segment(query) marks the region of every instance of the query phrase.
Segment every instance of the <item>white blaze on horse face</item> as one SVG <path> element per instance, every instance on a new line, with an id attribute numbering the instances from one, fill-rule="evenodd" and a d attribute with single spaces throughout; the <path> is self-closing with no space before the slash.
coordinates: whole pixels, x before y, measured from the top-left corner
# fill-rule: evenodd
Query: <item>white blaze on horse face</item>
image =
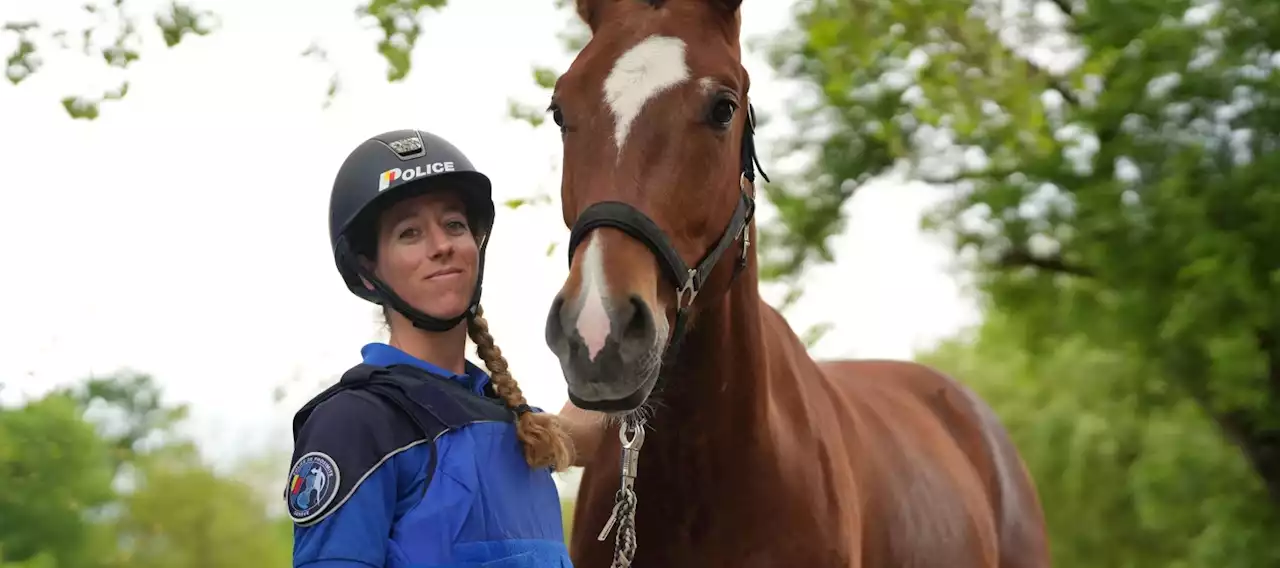
<path id="1" fill-rule="evenodd" d="M 577 330 L 588 350 L 589 360 L 594 360 L 604 345 L 610 333 L 611 325 L 610 319 L 605 303 L 608 292 L 604 272 L 602 243 L 600 239 L 592 237 L 583 258 L 582 269 L 582 282 L 579 295 L 582 307 L 577 318 Z"/>
<path id="2" fill-rule="evenodd" d="M 665 36 L 651 36 L 634 46 L 617 59 L 605 81 L 603 89 L 605 100 L 614 117 L 614 139 L 619 157 L 626 142 L 632 124 L 647 102 L 660 93 L 684 82 L 690 77 L 685 55 L 686 45 L 681 39 Z"/>

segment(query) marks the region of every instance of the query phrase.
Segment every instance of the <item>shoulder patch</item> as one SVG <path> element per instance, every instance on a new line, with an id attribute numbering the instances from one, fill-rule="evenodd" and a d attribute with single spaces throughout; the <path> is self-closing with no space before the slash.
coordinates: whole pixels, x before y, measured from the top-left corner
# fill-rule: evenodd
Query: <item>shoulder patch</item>
<path id="1" fill-rule="evenodd" d="M 289 514 L 296 523 L 305 523 L 322 514 L 337 496 L 341 480 L 341 473 L 335 460 L 326 453 L 313 451 L 300 457 L 291 468 L 286 494 Z"/>

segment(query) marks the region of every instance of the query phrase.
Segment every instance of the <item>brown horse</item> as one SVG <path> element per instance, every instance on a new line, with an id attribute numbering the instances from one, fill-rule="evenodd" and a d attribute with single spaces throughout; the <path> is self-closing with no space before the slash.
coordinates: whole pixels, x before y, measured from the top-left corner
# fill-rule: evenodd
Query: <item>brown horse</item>
<path id="1" fill-rule="evenodd" d="M 814 362 L 782 316 L 760 298 L 755 253 L 749 254 L 755 193 L 748 75 L 741 64 L 739 0 L 578 0 L 577 11 L 592 30 L 592 38 L 558 82 L 550 111 L 563 133 L 562 214 L 571 228 L 570 275 L 551 306 L 546 342 L 560 360 L 574 404 L 623 416 L 643 411 L 649 428 L 635 481 L 637 550 L 633 562 L 639 567 L 844 567 L 1038 568 L 1050 566 L 1043 514 L 1033 484 L 1009 437 L 987 405 L 962 385 L 923 365 L 892 361 Z M 581 568 L 609 567 L 615 545 L 597 540 L 619 490 L 620 445 L 607 436 L 599 448 L 579 448 L 595 455 L 582 480 L 571 544 L 575 564 Z"/>

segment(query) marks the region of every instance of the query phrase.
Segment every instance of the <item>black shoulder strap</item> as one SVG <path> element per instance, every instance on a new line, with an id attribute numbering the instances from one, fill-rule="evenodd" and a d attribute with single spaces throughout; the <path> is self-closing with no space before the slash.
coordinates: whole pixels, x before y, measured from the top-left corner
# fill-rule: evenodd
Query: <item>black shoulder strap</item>
<path id="1" fill-rule="evenodd" d="M 474 422 L 514 422 L 515 414 L 499 400 L 480 396 L 451 380 L 435 376 L 419 368 L 408 365 L 395 365 L 387 369 L 387 373 L 379 377 L 374 383 L 391 384 L 398 391 L 394 396 L 404 397 L 402 402 L 411 413 L 426 412 L 432 421 L 442 424 L 449 429 L 455 429 Z"/>
<path id="2" fill-rule="evenodd" d="M 299 433 L 317 406 L 343 391 L 365 384 L 377 374 L 385 372 L 384 368 L 362 363 L 353 367 L 343 374 L 339 381 L 318 394 L 305 404 L 296 412 L 292 421 L 292 434 L 296 445 Z"/>

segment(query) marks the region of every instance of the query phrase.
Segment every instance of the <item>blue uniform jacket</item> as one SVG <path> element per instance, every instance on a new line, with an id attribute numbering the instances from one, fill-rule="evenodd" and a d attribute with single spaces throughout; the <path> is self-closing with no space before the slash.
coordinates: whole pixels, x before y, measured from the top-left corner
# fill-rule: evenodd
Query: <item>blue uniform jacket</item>
<path id="1" fill-rule="evenodd" d="M 572 568 L 564 542 L 559 497 L 549 469 L 529 468 L 515 433 L 514 414 L 493 395 L 488 375 L 468 362 L 466 375 L 455 375 L 387 345 L 374 342 L 363 349 L 364 362 L 347 373 L 340 382 L 312 400 L 294 418 L 295 448 L 285 496 L 294 524 L 294 568 Z"/>

